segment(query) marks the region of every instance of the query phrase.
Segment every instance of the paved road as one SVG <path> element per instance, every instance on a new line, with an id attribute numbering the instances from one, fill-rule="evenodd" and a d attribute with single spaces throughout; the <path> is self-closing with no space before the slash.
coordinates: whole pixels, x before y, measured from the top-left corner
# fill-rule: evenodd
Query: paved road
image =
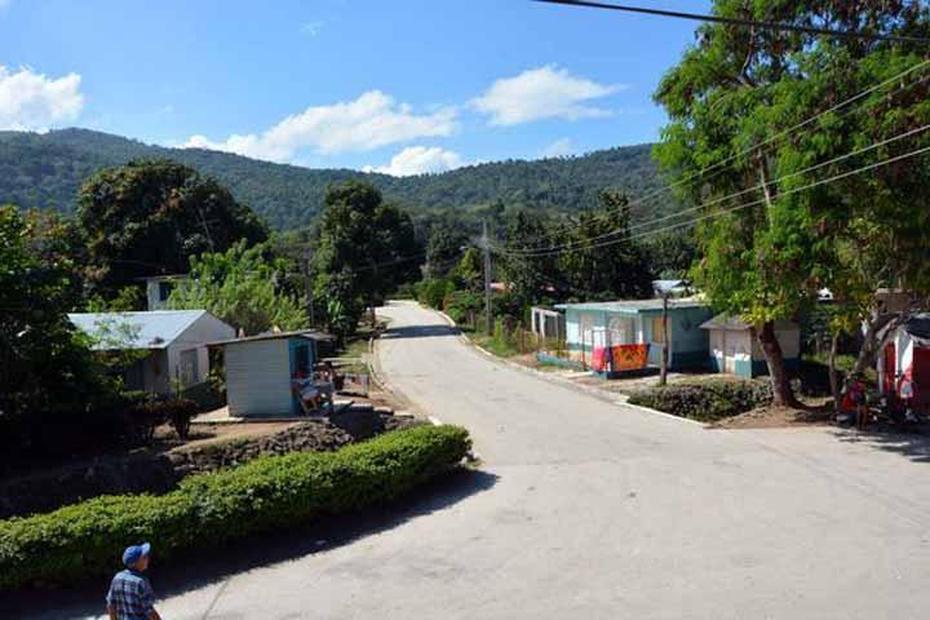
<path id="1" fill-rule="evenodd" d="M 691 423 L 611 404 L 491 361 L 450 333 L 438 316 L 405 302 L 384 308 L 394 328 L 379 344 L 382 371 L 414 403 L 442 420 L 468 426 L 483 460 L 482 472 L 462 477 L 423 500 L 428 505 L 391 516 L 373 532 L 362 529 L 357 540 L 312 552 L 304 540 L 286 561 L 272 561 L 170 597 L 162 605 L 166 618 L 527 618 L 532 620 L 574 618 L 927 618 L 930 599 L 930 461 L 924 445 L 894 442 L 883 446 L 853 441 L 826 430 L 711 431 Z"/>

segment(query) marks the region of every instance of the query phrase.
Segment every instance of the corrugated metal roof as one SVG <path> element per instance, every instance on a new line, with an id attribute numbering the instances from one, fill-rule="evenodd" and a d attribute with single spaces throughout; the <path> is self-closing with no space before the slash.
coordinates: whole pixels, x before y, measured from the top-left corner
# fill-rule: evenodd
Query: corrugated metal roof
<path id="1" fill-rule="evenodd" d="M 208 346 L 213 347 L 230 344 L 287 338 L 303 338 L 320 341 L 328 341 L 335 340 L 334 336 L 321 332 L 310 330 L 299 330 L 287 332 L 268 332 L 251 336 L 223 340 L 208 343 Z"/>
<path id="2" fill-rule="evenodd" d="M 594 302 L 558 304 L 553 307 L 560 309 L 568 309 L 586 311 L 606 311 L 634 313 L 642 311 L 661 310 L 663 306 L 662 299 L 646 299 L 642 300 L 622 300 L 606 302 Z M 708 303 L 695 299 L 668 299 L 668 309 L 697 308 L 708 308 Z"/>
<path id="3" fill-rule="evenodd" d="M 68 313 L 69 320 L 79 329 L 99 341 L 92 347 L 97 350 L 142 349 L 163 349 L 176 339 L 192 324 L 207 312 L 203 310 L 161 310 L 159 311 L 95 313 Z"/>

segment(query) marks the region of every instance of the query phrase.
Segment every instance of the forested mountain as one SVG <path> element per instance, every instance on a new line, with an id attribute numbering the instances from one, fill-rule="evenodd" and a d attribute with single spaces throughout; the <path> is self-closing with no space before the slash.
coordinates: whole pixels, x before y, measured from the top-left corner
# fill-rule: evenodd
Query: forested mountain
<path id="1" fill-rule="evenodd" d="M 260 161 L 236 155 L 198 149 L 175 149 L 155 146 L 109 134 L 83 129 L 67 129 L 45 133 L 0 132 L 0 203 L 11 202 L 23 207 L 53 208 L 67 213 L 73 208 L 78 187 L 82 181 L 101 168 L 121 164 L 135 158 L 172 158 L 213 176 L 230 188 L 237 199 L 253 208 L 275 229 L 288 229 L 306 225 L 320 209 L 327 184 L 350 178 L 363 178 L 381 189 L 386 198 L 415 209 L 470 208 L 499 201 L 507 205 L 535 209 L 569 211 L 595 205 L 597 193 L 604 188 L 617 188 L 635 197 L 659 186 L 656 168 L 650 157 L 650 145 L 629 146 L 594 152 L 583 156 L 527 161 L 517 160 L 479 164 L 444 173 L 401 178 L 346 169 L 312 169 Z M 634 217 L 653 216 L 676 208 L 667 196 L 662 200 L 634 209 Z"/>

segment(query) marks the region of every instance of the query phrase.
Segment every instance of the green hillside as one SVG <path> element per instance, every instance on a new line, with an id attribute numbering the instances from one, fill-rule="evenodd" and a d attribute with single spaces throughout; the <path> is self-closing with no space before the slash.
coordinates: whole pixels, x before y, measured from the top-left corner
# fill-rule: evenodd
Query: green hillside
<path id="1" fill-rule="evenodd" d="M 275 228 L 286 229 L 307 225 L 321 205 L 326 185 L 349 178 L 364 178 L 379 187 L 387 198 L 418 209 L 467 208 L 499 201 L 509 205 L 538 209 L 568 211 L 594 205 L 597 192 L 608 187 L 625 190 L 633 197 L 660 186 L 649 145 L 629 146 L 594 152 L 583 156 L 531 161 L 516 160 L 475 165 L 444 173 L 401 178 L 342 169 L 312 169 L 260 161 L 236 155 L 197 149 L 174 149 L 155 146 L 109 134 L 81 129 L 68 129 L 44 133 L 0 132 L 0 203 L 12 202 L 23 207 L 49 208 L 67 212 L 73 209 L 76 192 L 82 180 L 100 168 L 120 164 L 134 158 L 166 157 L 181 161 L 219 179 L 231 189 L 238 200 L 251 206 Z M 636 211 L 638 217 L 659 215 L 675 208 L 669 198 Z"/>

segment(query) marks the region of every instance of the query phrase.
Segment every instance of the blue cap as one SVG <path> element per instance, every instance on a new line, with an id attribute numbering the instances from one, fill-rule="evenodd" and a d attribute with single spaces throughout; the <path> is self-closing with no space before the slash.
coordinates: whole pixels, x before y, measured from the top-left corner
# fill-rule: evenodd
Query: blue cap
<path id="1" fill-rule="evenodd" d="M 148 542 L 137 545 L 133 545 L 126 548 L 122 557 L 123 564 L 129 567 L 135 564 L 141 557 L 149 555 L 151 546 Z"/>

